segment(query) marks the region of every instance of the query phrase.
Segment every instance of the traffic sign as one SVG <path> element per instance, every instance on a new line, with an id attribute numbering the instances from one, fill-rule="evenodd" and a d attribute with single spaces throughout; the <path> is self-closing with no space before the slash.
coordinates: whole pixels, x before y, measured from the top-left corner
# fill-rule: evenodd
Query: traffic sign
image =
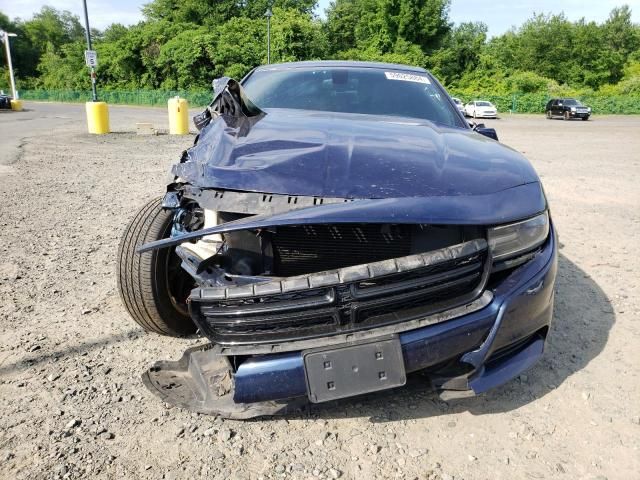
<path id="1" fill-rule="evenodd" d="M 85 50 L 85 62 L 88 67 L 92 67 L 94 68 L 98 66 L 97 52 L 93 50 Z"/>

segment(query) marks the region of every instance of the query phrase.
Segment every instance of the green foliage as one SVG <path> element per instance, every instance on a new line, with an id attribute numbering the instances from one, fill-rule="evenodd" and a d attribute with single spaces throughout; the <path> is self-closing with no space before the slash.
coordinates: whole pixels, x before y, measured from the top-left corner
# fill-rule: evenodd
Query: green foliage
<path id="1" fill-rule="evenodd" d="M 211 93 L 210 89 L 185 91 L 181 90 L 136 90 L 132 91 L 122 90 L 105 90 L 101 91 L 101 99 L 110 104 L 141 105 L 152 106 L 167 106 L 168 99 L 177 95 L 188 100 L 190 106 L 204 106 L 211 102 Z M 91 100 L 91 94 L 90 90 L 75 90 L 39 89 L 37 90 L 26 90 L 22 92 L 21 97 L 27 100 L 65 102 L 85 102 Z"/>
<path id="2" fill-rule="evenodd" d="M 61 84 L 72 88 L 81 89 L 86 85 L 90 78 L 84 64 L 84 53 L 85 45 L 81 42 L 65 43 L 56 51 L 53 45 L 49 44 L 40 61 L 38 68 L 40 76 L 37 82 L 38 86 L 44 88 L 58 88 Z"/>
<path id="3" fill-rule="evenodd" d="M 554 87 L 556 85 L 553 81 L 534 72 L 526 71 L 524 72 L 516 72 L 509 77 L 505 79 L 505 83 L 509 91 L 527 93 L 531 93 L 547 91 Z"/>
<path id="4" fill-rule="evenodd" d="M 100 97 L 115 103 L 165 104 L 167 96 L 180 92 L 200 104 L 207 104 L 212 80 L 222 75 L 241 78 L 257 65 L 266 63 L 266 10 L 271 7 L 271 61 L 276 62 L 329 58 L 410 64 L 429 68 L 450 90 L 467 101 L 481 97 L 495 102 L 501 111 L 540 112 L 549 96 L 575 96 L 590 104 L 596 112 L 637 112 L 640 95 L 640 26 L 632 22 L 631 9 L 625 5 L 613 9 L 605 22 L 570 21 L 562 14 L 534 15 L 521 26 L 488 40 L 486 25 L 479 23 L 451 24 L 448 15 L 450 0 L 332 0 L 323 21 L 314 15 L 315 0 L 152 0 L 142 9 L 146 20 L 129 27 L 114 23 L 102 32 L 93 31 L 94 47 L 99 53 L 98 84 Z M 11 42 L 18 89 L 37 99 L 46 95 L 43 91 L 54 92 L 48 98 L 79 100 L 90 93 L 89 71 L 84 64 L 84 31 L 77 16 L 45 6 L 29 20 L 11 20 L 0 12 L 0 28 L 19 34 Z M 0 65 L 0 88 L 8 89 L 7 69 Z"/>
<path id="5" fill-rule="evenodd" d="M 10 43 L 14 70 L 18 87 L 28 82 L 25 79 L 32 77 L 37 74 L 36 66 L 38 65 L 39 53 L 32 43 L 30 39 L 26 34 L 22 23 L 10 21 L 10 19 L 0 11 L 0 29 L 11 33 L 15 33 L 18 37 L 10 37 Z M 9 84 L 8 70 L 5 56 L 5 50 L 4 45 L 0 42 L 0 58 L 2 62 L 2 70 L 0 70 L 0 88 L 7 89 Z"/>
<path id="6" fill-rule="evenodd" d="M 351 52 L 355 49 L 373 51 L 380 55 L 392 53 L 408 49 L 403 45 L 412 44 L 426 54 L 436 50 L 450 29 L 448 17 L 449 0 L 334 0 L 327 11 L 327 21 L 325 27 L 327 33 L 329 52 L 332 56 L 343 57 L 345 52 Z"/>
<path id="7" fill-rule="evenodd" d="M 209 32 L 207 28 L 202 27 L 197 29 L 185 30 L 161 45 L 158 56 L 155 62 L 161 79 L 160 88 L 167 89 L 186 89 L 190 87 L 206 87 L 206 81 L 214 67 L 212 59 L 212 47 L 215 43 L 215 35 Z"/>
<path id="8" fill-rule="evenodd" d="M 487 26 L 482 23 L 462 23 L 449 32 L 443 40 L 443 47 L 430 56 L 429 62 L 431 70 L 446 84 L 450 84 L 460 80 L 465 73 L 475 71 L 479 66 L 487 35 Z"/>
<path id="9" fill-rule="evenodd" d="M 285 62 L 291 61 L 321 59 L 326 55 L 326 42 L 320 22 L 313 19 L 308 15 L 301 15 L 295 10 L 286 10 L 274 7 L 274 16 L 271 22 L 271 35 L 272 61 Z M 267 39 L 263 36 L 263 41 Z"/>

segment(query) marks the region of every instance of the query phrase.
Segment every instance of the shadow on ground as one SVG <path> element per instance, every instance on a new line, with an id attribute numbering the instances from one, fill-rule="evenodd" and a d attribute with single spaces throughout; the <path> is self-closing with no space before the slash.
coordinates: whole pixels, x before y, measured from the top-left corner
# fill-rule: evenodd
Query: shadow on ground
<path id="1" fill-rule="evenodd" d="M 39 350 L 29 353 L 23 358 L 14 362 L 4 363 L 9 359 L 14 355 L 5 356 L 3 360 L 0 364 L 0 377 L 42 364 L 58 358 L 80 356 L 89 351 L 108 345 L 138 339 L 142 333 L 139 329 L 132 329 L 122 333 L 104 336 L 97 339 L 75 344 L 55 350 L 46 354 L 42 354 Z"/>
<path id="2" fill-rule="evenodd" d="M 538 399 L 555 389 L 574 373 L 586 367 L 605 348 L 609 333 L 615 322 L 614 310 L 605 293 L 590 276 L 561 254 L 559 262 L 553 323 L 543 359 L 526 374 L 526 382 L 519 378 L 481 396 L 447 402 L 441 400 L 435 392 L 430 389 L 429 382 L 421 375 L 412 375 L 404 388 L 323 404 L 309 406 L 301 415 L 324 418 L 369 417 L 371 422 L 383 422 L 436 416 L 467 411 L 475 415 L 492 414 L 513 410 Z M 77 356 L 105 345 L 135 340 L 143 333 L 138 328 L 59 349 L 45 355 L 34 352 L 14 363 L 6 363 L 7 357 L 0 366 L 0 376 L 6 375 L 47 362 L 57 357 Z"/>

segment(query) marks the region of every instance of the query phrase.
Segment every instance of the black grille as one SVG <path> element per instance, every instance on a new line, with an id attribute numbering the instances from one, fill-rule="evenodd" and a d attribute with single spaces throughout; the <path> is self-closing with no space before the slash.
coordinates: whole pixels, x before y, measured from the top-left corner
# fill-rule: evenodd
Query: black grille
<path id="1" fill-rule="evenodd" d="M 488 275 L 488 253 L 485 242 L 483 249 L 454 258 L 443 256 L 442 260 L 428 265 L 364 280 L 358 280 L 321 288 L 309 288 L 300 292 L 250 296 L 241 300 L 228 298 L 216 300 L 208 300 L 198 295 L 192 295 L 190 304 L 192 316 L 205 335 L 214 342 L 224 345 L 266 343 L 317 337 L 377 327 L 421 318 L 469 303 L 481 294 Z"/>
<path id="2" fill-rule="evenodd" d="M 412 229 L 416 225 L 366 224 L 333 224 L 331 225 L 316 225 L 285 227 L 279 227 L 272 239 L 274 254 L 274 274 L 280 276 L 292 276 L 356 265 L 410 255 L 412 243 Z"/>

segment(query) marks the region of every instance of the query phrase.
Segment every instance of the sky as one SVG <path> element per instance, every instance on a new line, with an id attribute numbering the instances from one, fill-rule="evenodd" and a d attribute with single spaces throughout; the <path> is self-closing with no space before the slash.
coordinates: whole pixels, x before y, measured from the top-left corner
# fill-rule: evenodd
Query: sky
<path id="1" fill-rule="evenodd" d="M 634 22 L 640 23 L 640 0 L 465 0 L 451 0 L 450 19 L 456 23 L 472 21 L 480 21 L 488 24 L 489 36 L 501 35 L 512 26 L 519 26 L 534 13 L 564 13 L 571 20 L 577 20 L 583 17 L 599 22 L 605 21 L 612 8 L 626 3 L 632 8 Z M 112 23 L 133 24 L 143 19 L 139 8 L 150 0 L 87 0 L 91 27 L 102 29 Z M 82 0 L 0 0 L 0 10 L 11 18 L 19 17 L 27 20 L 44 5 L 50 5 L 60 10 L 69 10 L 82 18 Z M 320 16 L 324 16 L 324 10 L 329 4 L 329 0 L 320 0 L 317 12 Z"/>

